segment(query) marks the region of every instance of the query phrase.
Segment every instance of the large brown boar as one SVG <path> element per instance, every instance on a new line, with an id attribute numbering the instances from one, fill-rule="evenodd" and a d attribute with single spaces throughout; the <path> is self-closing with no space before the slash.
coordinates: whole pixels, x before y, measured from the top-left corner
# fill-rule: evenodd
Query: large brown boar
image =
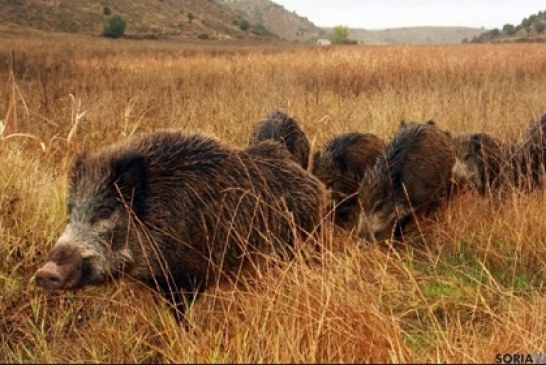
<path id="1" fill-rule="evenodd" d="M 466 167 L 469 172 L 468 180 L 468 184 L 484 195 L 490 194 L 494 191 L 499 191 L 506 182 L 504 178 L 503 168 L 505 155 L 503 143 L 496 138 L 486 133 L 462 134 L 453 138 L 457 157 Z"/>
<path id="2" fill-rule="evenodd" d="M 425 124 L 402 122 L 399 130 L 387 148 L 386 153 L 379 158 L 374 167 L 365 172 L 358 197 L 362 208 L 357 232 L 360 237 L 367 240 L 383 240 L 391 237 L 400 238 L 404 233 L 404 228 L 413 218 L 415 214 L 429 213 L 436 209 L 441 201 L 450 196 L 452 172 L 456 160 L 454 147 L 449 135 L 435 126 L 432 121 Z"/>
<path id="3" fill-rule="evenodd" d="M 514 141 L 509 144 L 506 150 L 506 165 L 509 177 L 514 187 L 525 192 L 528 192 L 543 184 L 544 174 L 546 166 L 546 114 L 543 114 L 538 120 L 531 122 L 522 140 L 520 141 Z"/>
<path id="4" fill-rule="evenodd" d="M 520 146 L 523 155 L 520 159 L 521 169 L 527 183 L 526 186 L 529 190 L 542 185 L 543 181 L 544 172 L 546 168 L 546 114 L 543 114 L 538 120 L 531 122 L 524 141 Z"/>
<path id="5" fill-rule="evenodd" d="M 308 139 L 298 124 L 296 120 L 284 113 L 278 110 L 274 110 L 263 120 L 255 125 L 251 134 L 249 141 L 249 147 L 265 140 L 273 140 L 281 143 L 291 154 L 291 158 L 305 169 L 307 169 L 309 160 L 310 148 L 310 144 Z"/>
<path id="6" fill-rule="evenodd" d="M 529 144 L 524 141 L 511 141 L 503 145 L 501 163 L 501 178 L 504 183 L 502 190 L 503 193 L 513 191 L 516 189 L 525 191 L 529 191 L 533 189 L 535 184 L 534 184 L 530 166 L 529 165 Z"/>
<path id="7" fill-rule="evenodd" d="M 382 140 L 373 134 L 352 132 L 338 135 L 329 140 L 321 151 L 317 151 L 314 156 L 312 170 L 315 176 L 319 178 L 331 192 L 331 202 L 330 207 L 334 212 L 334 222 L 341 227 L 349 229 L 357 225 L 360 210 L 358 202 L 358 190 L 365 171 L 373 166 L 378 157 L 384 152 L 386 145 Z"/>
<path id="8" fill-rule="evenodd" d="M 68 202 L 69 220 L 62 234 L 50 252 L 45 264 L 38 270 L 35 277 L 38 285 L 52 289 L 68 289 L 102 283 L 125 274 L 142 281 L 161 292 L 178 306 L 177 317 L 184 312 L 184 295 L 190 298 L 224 277 L 236 274 L 256 258 L 268 254 L 287 254 L 297 238 L 306 239 L 318 228 L 325 202 L 322 183 L 283 155 L 278 145 L 259 144 L 249 151 L 232 149 L 213 139 L 196 135 L 186 136 L 177 132 L 162 132 L 77 158 L 69 177 Z"/>

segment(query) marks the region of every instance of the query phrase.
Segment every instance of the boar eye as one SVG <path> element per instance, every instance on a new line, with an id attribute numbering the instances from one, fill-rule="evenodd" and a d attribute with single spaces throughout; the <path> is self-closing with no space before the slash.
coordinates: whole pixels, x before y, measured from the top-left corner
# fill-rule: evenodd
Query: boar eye
<path id="1" fill-rule="evenodd" d="M 380 201 L 376 203 L 373 210 L 374 211 L 376 212 L 381 211 L 385 208 L 386 202 L 384 201 Z"/>
<path id="2" fill-rule="evenodd" d="M 111 218 L 110 217 L 114 211 L 114 208 L 110 207 L 101 207 L 98 212 L 97 214 L 97 218 L 100 220 L 105 220 L 109 218 Z"/>

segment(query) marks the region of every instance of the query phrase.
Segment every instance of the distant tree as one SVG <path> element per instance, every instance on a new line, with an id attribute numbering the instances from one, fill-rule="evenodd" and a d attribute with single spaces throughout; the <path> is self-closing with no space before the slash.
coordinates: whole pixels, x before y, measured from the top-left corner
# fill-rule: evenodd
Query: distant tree
<path id="1" fill-rule="evenodd" d="M 188 21 L 190 24 L 195 17 L 193 13 L 192 12 L 188 12 L 187 17 L 188 17 Z"/>
<path id="2" fill-rule="evenodd" d="M 488 32 L 488 35 L 492 37 L 496 37 L 500 35 L 500 30 L 498 28 L 494 28 L 494 29 Z"/>
<path id="3" fill-rule="evenodd" d="M 544 32 L 546 29 L 546 24 L 542 22 L 536 22 L 534 25 L 535 30 L 540 34 L 544 33 Z"/>
<path id="4" fill-rule="evenodd" d="M 118 38 L 123 37 L 126 27 L 126 22 L 119 14 L 115 14 L 108 17 L 104 25 L 103 30 L 103 36 L 111 38 Z"/>
<path id="5" fill-rule="evenodd" d="M 529 28 L 532 24 L 532 20 L 529 18 L 524 18 L 521 23 L 521 25 L 525 28 Z"/>
<path id="6" fill-rule="evenodd" d="M 260 23 L 258 23 L 251 26 L 251 32 L 257 35 L 263 35 L 261 36 L 267 35 L 271 34 L 270 33 L 264 25 Z"/>
<path id="7" fill-rule="evenodd" d="M 516 32 L 516 27 L 514 25 L 510 24 L 505 24 L 503 27 L 503 33 L 505 33 L 510 36 L 515 34 Z"/>
<path id="8" fill-rule="evenodd" d="M 103 9 L 103 13 L 106 17 L 107 16 L 111 15 L 111 10 L 108 6 L 104 6 Z"/>
<path id="9" fill-rule="evenodd" d="M 238 23 L 239 28 L 243 31 L 248 31 L 246 30 L 250 29 L 250 23 L 245 19 L 240 19 Z"/>
<path id="10" fill-rule="evenodd" d="M 349 34 L 349 28 L 346 26 L 338 25 L 340 26 L 335 26 L 332 31 L 331 41 L 335 44 L 341 44 L 347 41 Z"/>

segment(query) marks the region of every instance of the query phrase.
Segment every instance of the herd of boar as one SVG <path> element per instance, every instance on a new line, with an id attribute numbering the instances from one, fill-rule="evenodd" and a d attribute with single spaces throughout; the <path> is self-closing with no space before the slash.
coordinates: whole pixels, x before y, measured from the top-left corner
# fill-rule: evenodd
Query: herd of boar
<path id="1" fill-rule="evenodd" d="M 353 232 L 365 242 L 404 237 L 416 216 L 431 214 L 445 201 L 462 189 L 472 189 L 481 194 L 501 199 L 509 189 L 530 190 L 541 185 L 546 161 L 546 114 L 531 125 L 524 140 L 505 144 L 493 136 L 483 133 L 454 136 L 436 126 L 433 121 L 422 123 L 402 121 L 394 137 L 387 143 L 373 134 L 352 132 L 334 136 L 310 159 L 310 143 L 297 122 L 283 112 L 274 111 L 255 126 L 250 137 L 249 146 L 243 149 L 232 148 L 213 138 L 171 131 L 157 133 L 77 157 L 70 171 L 68 193 L 68 223 L 35 277 L 37 285 L 51 289 L 70 289 L 107 282 L 122 275 L 128 275 L 158 290 L 172 303 L 176 318 L 180 320 L 189 301 L 202 291 L 221 280 L 236 277 L 242 270 L 249 271 L 268 255 L 290 258 L 296 243 L 316 242 L 324 221 L 333 221 L 336 225 Z"/>

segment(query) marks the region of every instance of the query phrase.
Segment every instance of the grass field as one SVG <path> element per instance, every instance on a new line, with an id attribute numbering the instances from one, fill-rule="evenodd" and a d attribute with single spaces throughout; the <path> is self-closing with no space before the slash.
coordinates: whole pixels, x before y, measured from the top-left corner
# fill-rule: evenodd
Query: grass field
<path id="1" fill-rule="evenodd" d="M 0 362 L 457 362 L 493 362 L 497 353 L 546 353 L 546 229 L 544 189 L 513 195 L 498 203 L 469 192 L 456 197 L 433 222 L 426 224 L 402 246 L 360 244 L 343 230 L 327 229 L 322 240 L 333 249 L 323 253 L 319 265 L 297 258 L 236 286 L 226 284 L 203 295 L 188 311 L 188 330 L 177 326 L 166 305 L 140 284 L 127 279 L 107 286 L 60 293 L 39 289 L 30 280 L 62 229 L 66 219 L 65 196 L 67 170 L 75 154 L 163 128 L 175 128 L 215 135 L 234 147 L 245 147 L 252 124 L 277 107 L 298 118 L 316 150 L 332 135 L 347 131 L 372 132 L 387 140 L 394 134 L 400 120 L 433 120 L 452 133 L 486 131 L 505 141 L 521 138 L 529 122 L 546 110 L 546 45 L 468 45 L 436 47 L 345 47 L 319 48 L 235 46 L 117 41 L 62 36 L 26 37 L 14 34 L 5 36 L 0 44 L 0 306 Z"/>

